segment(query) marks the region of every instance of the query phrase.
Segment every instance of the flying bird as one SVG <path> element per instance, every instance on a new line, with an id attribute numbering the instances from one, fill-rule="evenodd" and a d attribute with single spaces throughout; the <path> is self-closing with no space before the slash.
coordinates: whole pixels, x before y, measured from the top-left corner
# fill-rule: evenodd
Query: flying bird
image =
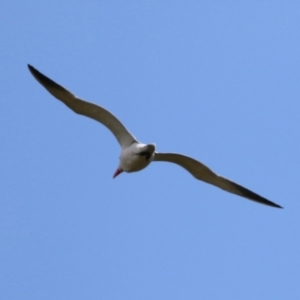
<path id="1" fill-rule="evenodd" d="M 281 208 L 281 206 L 269 200 L 230 180 L 218 175 L 202 163 L 190 157 L 181 154 L 173 153 L 160 153 L 155 151 L 155 144 L 144 144 L 139 142 L 114 115 L 104 108 L 98 105 L 86 101 L 79 98 L 63 87 L 44 75 L 32 66 L 28 65 L 29 70 L 35 78 L 49 93 L 62 102 L 76 113 L 82 115 L 89 117 L 101 123 L 111 131 L 121 146 L 121 153 L 118 167 L 113 176 L 114 178 L 123 172 L 134 172 L 139 171 L 145 168 L 152 162 L 162 161 L 176 164 L 187 170 L 193 176 L 197 179 L 218 187 L 226 191 L 269 206 Z"/>

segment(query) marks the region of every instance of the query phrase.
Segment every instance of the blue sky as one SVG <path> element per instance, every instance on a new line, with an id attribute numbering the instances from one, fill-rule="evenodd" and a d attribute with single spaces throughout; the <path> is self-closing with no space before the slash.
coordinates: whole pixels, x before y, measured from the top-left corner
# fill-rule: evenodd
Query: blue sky
<path id="1" fill-rule="evenodd" d="M 299 167 L 300 140 L 299 136 L 300 5 L 297 1 L 145 1 L 47 1 L 1 1 L 0 6 L 1 69 L 0 152 L 0 299 L 282 299 L 296 299 L 300 298 Z M 33 78 L 27 70 L 27 62 L 83 98 L 99 104 L 114 112 L 140 141 L 147 143 L 155 142 L 159 151 L 184 153 L 198 159 L 220 174 L 231 179 L 285 207 L 281 210 L 257 204 L 198 181 L 177 166 L 165 163 L 154 163 L 141 172 L 121 175 L 113 180 L 112 176 L 118 164 L 119 146 L 108 130 L 94 121 L 75 114 L 47 93 Z"/>

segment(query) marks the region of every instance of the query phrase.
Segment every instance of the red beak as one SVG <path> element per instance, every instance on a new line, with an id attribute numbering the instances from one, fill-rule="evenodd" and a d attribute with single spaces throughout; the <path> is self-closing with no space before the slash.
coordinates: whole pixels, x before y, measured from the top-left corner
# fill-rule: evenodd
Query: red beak
<path id="1" fill-rule="evenodd" d="M 118 176 L 119 174 L 123 172 L 124 171 L 120 168 L 117 168 L 117 169 L 114 174 L 113 177 L 114 178 Z"/>

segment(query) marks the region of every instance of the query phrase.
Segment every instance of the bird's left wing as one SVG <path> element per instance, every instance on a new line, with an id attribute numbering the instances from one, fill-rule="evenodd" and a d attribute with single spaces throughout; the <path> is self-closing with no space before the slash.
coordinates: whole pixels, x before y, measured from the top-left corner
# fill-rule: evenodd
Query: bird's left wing
<path id="1" fill-rule="evenodd" d="M 114 115 L 104 108 L 98 105 L 80 99 L 66 89 L 49 78 L 30 65 L 27 65 L 31 73 L 40 84 L 44 86 L 53 96 L 61 101 L 76 113 L 89 117 L 101 123 L 109 129 L 114 135 L 123 149 L 129 146 L 133 143 L 138 141 L 135 138 L 125 127 Z"/>
<path id="2" fill-rule="evenodd" d="M 184 168 L 197 179 L 216 186 L 224 190 L 229 192 L 246 198 L 257 202 L 263 204 L 274 207 L 283 208 L 275 203 L 270 201 L 251 191 L 236 183 L 218 175 L 211 170 L 206 166 L 200 162 L 190 157 L 184 155 L 173 153 L 156 153 L 152 161 L 162 161 L 174 163 Z"/>

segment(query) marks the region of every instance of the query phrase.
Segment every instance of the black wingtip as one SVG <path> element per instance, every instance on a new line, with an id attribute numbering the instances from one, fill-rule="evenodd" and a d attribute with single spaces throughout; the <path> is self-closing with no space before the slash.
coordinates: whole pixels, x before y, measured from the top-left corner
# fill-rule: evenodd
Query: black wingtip
<path id="1" fill-rule="evenodd" d="M 279 208 L 283 209 L 283 207 L 261 196 L 255 193 L 250 190 L 243 187 L 237 184 L 235 184 L 236 188 L 239 188 L 237 189 L 241 192 L 240 196 L 241 195 L 249 199 L 265 205 L 272 207 Z"/>
<path id="2" fill-rule="evenodd" d="M 264 204 L 271 207 L 283 209 L 283 207 L 275 203 L 264 198 L 264 203 L 263 201 L 262 203 L 260 198 L 260 201 L 259 201 L 252 199 L 250 199 L 258 202 L 262 204 Z"/>
<path id="3" fill-rule="evenodd" d="M 263 204 L 265 204 L 272 207 L 279 208 L 283 209 L 283 207 L 271 201 L 264 198 L 263 198 L 265 201 L 265 203 L 260 202 Z"/>
<path id="4" fill-rule="evenodd" d="M 49 91 L 53 96 L 58 97 L 52 93 L 54 92 L 48 89 L 50 88 L 55 88 L 57 89 L 62 88 L 62 87 L 52 80 L 40 72 L 32 66 L 29 64 L 28 63 L 28 68 L 31 73 L 35 79 Z"/>
<path id="5" fill-rule="evenodd" d="M 32 74 L 33 75 L 35 76 L 40 74 L 40 72 L 31 65 L 29 64 L 27 65 L 29 70 Z"/>
<path id="6" fill-rule="evenodd" d="M 31 72 L 34 70 L 35 70 L 34 67 L 29 64 L 27 64 L 28 68 Z"/>
<path id="7" fill-rule="evenodd" d="M 32 65 L 28 64 L 28 66 L 27 64 L 28 68 L 32 75 L 36 78 L 37 74 L 38 76 L 40 72 L 33 67 Z"/>
<path id="8" fill-rule="evenodd" d="M 274 203 L 273 204 L 272 206 L 274 207 L 283 209 L 284 207 L 281 206 Z"/>

